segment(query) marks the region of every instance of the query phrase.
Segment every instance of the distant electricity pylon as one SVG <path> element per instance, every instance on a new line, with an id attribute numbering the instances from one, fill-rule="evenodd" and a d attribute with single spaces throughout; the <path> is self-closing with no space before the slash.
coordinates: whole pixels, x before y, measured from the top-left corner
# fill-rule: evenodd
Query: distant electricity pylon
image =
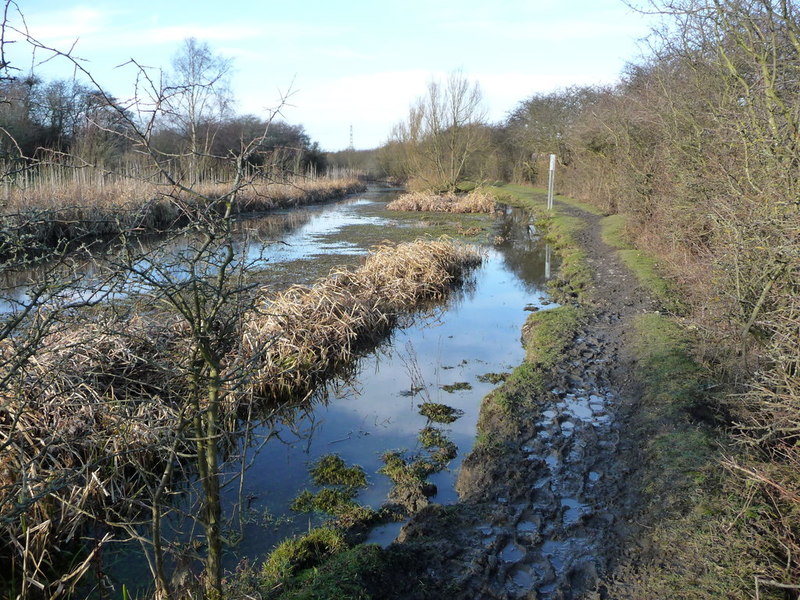
<path id="1" fill-rule="evenodd" d="M 349 138 L 349 143 L 348 150 L 353 151 L 354 149 L 353 131 L 353 127 L 354 126 L 350 125 Z"/>

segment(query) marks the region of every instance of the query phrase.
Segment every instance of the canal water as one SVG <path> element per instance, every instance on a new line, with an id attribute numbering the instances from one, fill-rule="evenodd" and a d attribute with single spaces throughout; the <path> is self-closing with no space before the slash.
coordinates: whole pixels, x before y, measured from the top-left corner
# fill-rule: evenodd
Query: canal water
<path id="1" fill-rule="evenodd" d="M 418 451 L 417 436 L 428 420 L 418 413 L 421 402 L 440 402 L 464 412 L 462 417 L 444 427 L 459 452 L 444 470 L 430 477 L 438 491 L 431 501 L 445 504 L 457 501 L 454 485 L 463 456 L 473 447 L 481 399 L 496 385 L 485 380 L 484 375 L 510 372 L 524 357 L 520 331 L 530 312 L 550 306 L 545 293 L 546 276 L 556 268 L 548 263 L 550 254 L 524 212 L 508 208 L 494 216 L 473 217 L 492 229 L 484 248 L 485 259 L 462 290 L 454 293 L 444 305 L 413 318 L 407 326 L 397 329 L 379 348 L 360 359 L 348 381 L 333 382 L 309 409 L 289 420 L 256 431 L 244 462 L 249 465 L 242 483 L 235 476 L 240 463 L 229 465 L 231 477 L 224 494 L 228 512 L 242 518 L 231 525 L 238 541 L 227 554 L 226 567 L 232 570 L 242 558 L 257 564 L 281 539 L 308 531 L 309 526 L 319 523 L 319 517 L 291 513 L 290 502 L 304 489 L 315 490 L 307 468 L 319 457 L 333 453 L 366 471 L 369 485 L 355 500 L 376 508 L 385 502 L 392 482 L 378 471 L 383 465 L 380 456 L 388 450 Z M 356 264 L 372 244 L 379 240 L 424 237 L 449 218 L 444 216 L 421 226 L 419 217 L 385 211 L 385 204 L 395 196 L 398 190 L 374 189 L 337 203 L 294 210 L 264 219 L 244 221 L 241 226 L 264 272 L 265 281 L 279 288 L 289 282 L 310 282 L 335 264 Z M 145 562 L 136 560 L 134 551 L 112 559 L 108 567 L 117 588 L 124 582 L 130 591 L 148 577 Z M 399 530 L 400 524 L 389 524 L 374 531 L 368 541 L 387 544 Z M 462 389 L 447 391 L 444 387 L 456 384 Z"/>

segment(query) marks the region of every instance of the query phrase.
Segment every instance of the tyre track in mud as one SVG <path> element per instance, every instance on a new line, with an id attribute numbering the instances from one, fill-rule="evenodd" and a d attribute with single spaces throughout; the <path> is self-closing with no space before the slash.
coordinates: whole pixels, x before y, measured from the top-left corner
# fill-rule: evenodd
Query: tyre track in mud
<path id="1" fill-rule="evenodd" d="M 458 598 L 539 599 L 603 598 L 602 579 L 636 528 L 630 521 L 638 504 L 637 455 L 641 442 L 629 425 L 640 396 L 626 342 L 634 315 L 659 308 L 600 236 L 600 217 L 563 204 L 559 211 L 586 221 L 586 227 L 574 237 L 585 251 L 593 276 L 592 304 L 589 315 L 548 381 L 545 394 L 536 394 L 525 413 L 517 415 L 517 430 L 512 441 L 499 456 L 478 448 L 465 458 L 458 483 L 461 502 L 454 507 L 431 506 L 419 513 L 404 527 L 398 540 L 425 548 L 427 575 Z"/>

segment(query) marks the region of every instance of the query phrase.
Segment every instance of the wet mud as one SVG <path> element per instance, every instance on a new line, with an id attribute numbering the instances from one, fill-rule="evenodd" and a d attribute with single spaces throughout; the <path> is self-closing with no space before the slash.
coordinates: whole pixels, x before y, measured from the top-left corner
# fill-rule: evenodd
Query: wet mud
<path id="1" fill-rule="evenodd" d="M 634 417 L 639 395 L 626 342 L 631 317 L 658 308 L 618 260 L 615 252 L 600 239 L 599 217 L 565 206 L 562 210 L 587 221 L 587 228 L 578 236 L 593 269 L 593 300 L 580 333 L 573 339 L 559 364 L 549 374 L 544 392 L 533 395 L 514 414 L 510 432 L 508 423 L 489 419 L 483 423 L 481 435 L 503 438 L 502 445 L 479 445 L 465 458 L 457 483 L 460 503 L 451 507 L 430 506 L 419 512 L 400 532 L 398 542 L 418 547 L 430 559 L 425 573 L 453 598 L 537 599 L 605 598 L 603 578 L 637 528 L 631 521 L 639 502 L 636 468 L 640 441 L 628 422 Z"/>

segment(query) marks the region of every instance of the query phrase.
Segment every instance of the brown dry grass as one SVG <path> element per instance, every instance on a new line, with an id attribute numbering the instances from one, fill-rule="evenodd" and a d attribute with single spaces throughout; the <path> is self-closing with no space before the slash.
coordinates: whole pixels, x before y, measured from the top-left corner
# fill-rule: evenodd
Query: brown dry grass
<path id="1" fill-rule="evenodd" d="M 43 338 L 40 348 L 19 377 L 4 372 L 17 350 L 11 338 L 0 344 L 0 377 L 11 382 L 0 393 L 0 540 L 0 555 L 20 564 L 24 555 L 40 557 L 43 570 L 32 573 L 40 581 L 47 581 L 46 567 L 61 545 L 77 537 L 83 526 L 112 509 L 117 516 L 126 505 L 146 507 L 146 490 L 159 478 L 155 468 L 169 458 L 172 443 L 189 457 L 191 444 L 180 443 L 191 414 L 183 412 L 189 392 L 191 341 L 181 318 L 162 314 L 146 314 L 122 321 L 112 318 L 84 323 L 66 323 Z M 336 270 L 310 288 L 294 287 L 270 299 L 265 289 L 253 309 L 243 316 L 242 343 L 232 342 L 226 363 L 231 373 L 248 363 L 257 367 L 254 376 L 245 382 L 233 375 L 224 411 L 233 416 L 235 398 L 303 399 L 328 376 L 354 360 L 360 350 L 387 333 L 400 315 L 409 313 L 422 302 L 443 298 L 461 279 L 466 270 L 482 261 L 476 249 L 443 241 L 422 241 L 377 247 L 357 270 Z"/>
<path id="2" fill-rule="evenodd" d="M 440 299 L 460 280 L 466 270 L 478 264 L 482 258 L 473 248 L 444 241 L 418 241 L 394 246 L 386 244 L 375 249 L 360 268 L 353 270 L 335 270 L 326 278 L 309 287 L 296 286 L 271 298 L 265 293 L 246 320 L 244 331 L 245 352 L 254 357 L 266 347 L 255 377 L 254 390 L 259 396 L 280 397 L 287 392 L 303 389 L 310 393 L 318 381 L 345 365 L 364 344 L 377 340 L 389 330 L 398 316 L 412 310 L 422 302 Z"/>
<path id="3" fill-rule="evenodd" d="M 493 213 L 497 207 L 495 199 L 491 194 L 478 190 L 474 190 L 468 194 L 460 195 L 450 193 L 442 195 L 428 192 L 413 192 L 402 195 L 385 206 L 388 210 L 462 213 Z"/>
<path id="4" fill-rule="evenodd" d="M 12 253 L 15 249 L 52 247 L 62 242 L 80 241 L 127 232 L 169 230 L 187 222 L 193 209 L 203 210 L 203 204 L 214 201 L 232 192 L 230 185 L 224 183 L 196 185 L 194 189 L 199 195 L 193 195 L 169 185 L 135 178 L 107 177 L 102 173 L 87 174 L 71 177 L 50 175 L 24 185 L 7 185 L 0 192 L 0 255 Z M 363 184 L 356 179 L 314 179 L 296 178 L 282 183 L 256 182 L 242 187 L 237 193 L 234 212 L 239 213 L 264 211 L 325 201 L 363 190 Z"/>

